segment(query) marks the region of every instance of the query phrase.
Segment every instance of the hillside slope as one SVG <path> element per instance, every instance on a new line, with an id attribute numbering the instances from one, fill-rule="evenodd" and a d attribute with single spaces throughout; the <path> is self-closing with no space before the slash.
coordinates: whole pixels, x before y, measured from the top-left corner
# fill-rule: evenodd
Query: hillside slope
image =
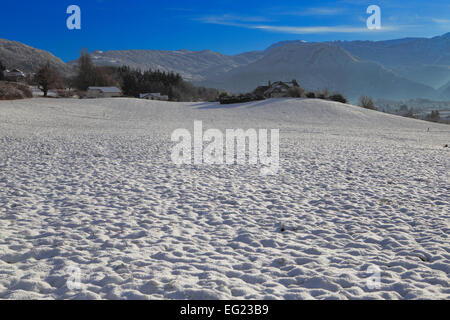
<path id="1" fill-rule="evenodd" d="M 17 68 L 25 72 L 36 72 L 39 68 L 41 66 L 49 62 L 52 67 L 61 72 L 69 75 L 72 71 L 71 67 L 67 66 L 63 61 L 47 51 L 37 49 L 19 42 L 6 40 L 7 39 L 0 39 L 0 61 L 9 69 Z"/>

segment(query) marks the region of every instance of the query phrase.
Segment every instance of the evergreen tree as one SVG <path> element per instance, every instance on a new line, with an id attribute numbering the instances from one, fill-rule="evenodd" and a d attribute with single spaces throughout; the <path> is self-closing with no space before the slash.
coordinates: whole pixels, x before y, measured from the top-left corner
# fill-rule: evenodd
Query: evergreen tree
<path id="1" fill-rule="evenodd" d="M 143 71 L 129 68 L 127 65 L 116 69 L 116 75 L 119 80 L 122 90 L 125 96 L 139 97 L 139 94 L 144 93 L 159 93 L 162 95 L 167 95 L 170 101 L 194 101 L 200 99 L 211 101 L 217 100 L 219 93 L 219 91 L 215 89 L 197 88 L 188 82 L 184 81 L 180 75 L 172 72 L 165 72 L 158 70 L 147 70 Z"/>
<path id="2" fill-rule="evenodd" d="M 3 64 L 1 60 L 0 62 L 0 81 L 3 80 L 4 80 L 4 73 L 3 73 L 6 69 L 6 68 Z"/>
<path id="3" fill-rule="evenodd" d="M 435 122 L 439 122 L 441 119 L 439 111 L 435 110 L 432 110 L 434 111 L 430 111 L 432 112 L 426 116 L 425 120 Z"/>

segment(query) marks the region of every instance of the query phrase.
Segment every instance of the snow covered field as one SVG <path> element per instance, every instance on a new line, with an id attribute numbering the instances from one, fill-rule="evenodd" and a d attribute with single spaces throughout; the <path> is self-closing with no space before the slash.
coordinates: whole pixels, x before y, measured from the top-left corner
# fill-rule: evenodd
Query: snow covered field
<path id="1" fill-rule="evenodd" d="M 5 299 L 100 299 L 340 299 L 373 298 L 381 299 L 450 298 L 450 184 L 449 180 L 450 162 L 450 127 L 380 113 L 338 103 L 315 100 L 277 99 L 240 105 L 222 105 L 211 103 L 174 103 L 127 99 L 70 100 L 37 98 L 30 100 L 0 102 L 0 298 Z M 192 130 L 194 120 L 202 120 L 205 128 L 255 128 L 280 129 L 280 169 L 276 176 L 260 176 L 258 166 L 226 165 L 175 166 L 170 160 L 172 131 L 178 127 Z M 74 267 L 81 270 L 81 287 L 69 289 L 67 283 Z M 367 287 L 367 278 L 376 276 L 377 269 L 380 273 L 380 288 Z"/>

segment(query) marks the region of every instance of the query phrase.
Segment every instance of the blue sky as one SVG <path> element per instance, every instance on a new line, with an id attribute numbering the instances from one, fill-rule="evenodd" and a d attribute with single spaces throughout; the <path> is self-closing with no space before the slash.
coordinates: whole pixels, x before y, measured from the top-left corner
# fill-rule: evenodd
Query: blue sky
<path id="1" fill-rule="evenodd" d="M 277 1 L 257 0 L 240 1 L 230 0 L 176 0 L 172 1 L 132 0 L 121 1 L 117 0 L 54 0 L 40 1 L 14 0 L 1 3 L 2 12 L 0 20 L 0 37 L 25 43 L 38 48 L 50 51 L 65 61 L 77 59 L 80 48 L 86 48 L 90 51 L 120 49 L 200 50 L 209 49 L 227 54 L 235 54 L 247 51 L 261 50 L 278 41 L 298 39 L 309 41 L 348 40 L 378 40 L 408 37 L 430 37 L 443 34 L 450 31 L 450 4 L 449 0 L 417 1 L 353 0 L 325 1 L 281 0 Z M 366 12 L 368 5 L 377 5 L 381 8 L 382 24 L 381 30 L 367 30 L 366 19 L 370 16 Z M 66 23 L 67 15 L 66 10 L 69 5 L 78 5 L 81 9 L 81 30 L 67 30 Z"/>

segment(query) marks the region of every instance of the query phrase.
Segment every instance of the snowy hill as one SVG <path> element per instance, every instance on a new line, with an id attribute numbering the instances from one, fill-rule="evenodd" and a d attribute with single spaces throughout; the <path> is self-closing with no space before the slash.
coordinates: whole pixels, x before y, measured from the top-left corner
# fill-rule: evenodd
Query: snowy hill
<path id="1" fill-rule="evenodd" d="M 9 69 L 17 68 L 25 72 L 36 72 L 39 67 L 49 62 L 52 67 L 61 72 L 66 74 L 71 72 L 71 68 L 65 64 L 62 60 L 56 57 L 52 54 L 50 52 L 34 48 L 19 42 L 6 40 L 7 39 L 0 39 L 0 61 Z"/>
<path id="2" fill-rule="evenodd" d="M 0 102 L 0 284 L 0 299 L 46 298 L 89 299 L 344 299 L 368 298 L 387 299 L 447 299 L 450 269 L 448 227 L 450 207 L 448 168 L 450 131 L 448 126 L 394 116 L 339 103 L 319 100 L 279 99 L 225 106 L 215 103 L 175 103 L 124 98 L 86 100 L 40 99 Z M 233 129 L 263 128 L 280 130 L 280 170 L 275 176 L 261 176 L 257 165 L 207 165 L 177 166 L 171 162 L 171 133 L 178 128 L 193 130 L 193 120 L 202 120 L 204 128 Z M 369 287 L 367 281 L 379 270 L 379 287 Z M 73 269 L 79 270 L 80 282 L 73 286 Z"/>

